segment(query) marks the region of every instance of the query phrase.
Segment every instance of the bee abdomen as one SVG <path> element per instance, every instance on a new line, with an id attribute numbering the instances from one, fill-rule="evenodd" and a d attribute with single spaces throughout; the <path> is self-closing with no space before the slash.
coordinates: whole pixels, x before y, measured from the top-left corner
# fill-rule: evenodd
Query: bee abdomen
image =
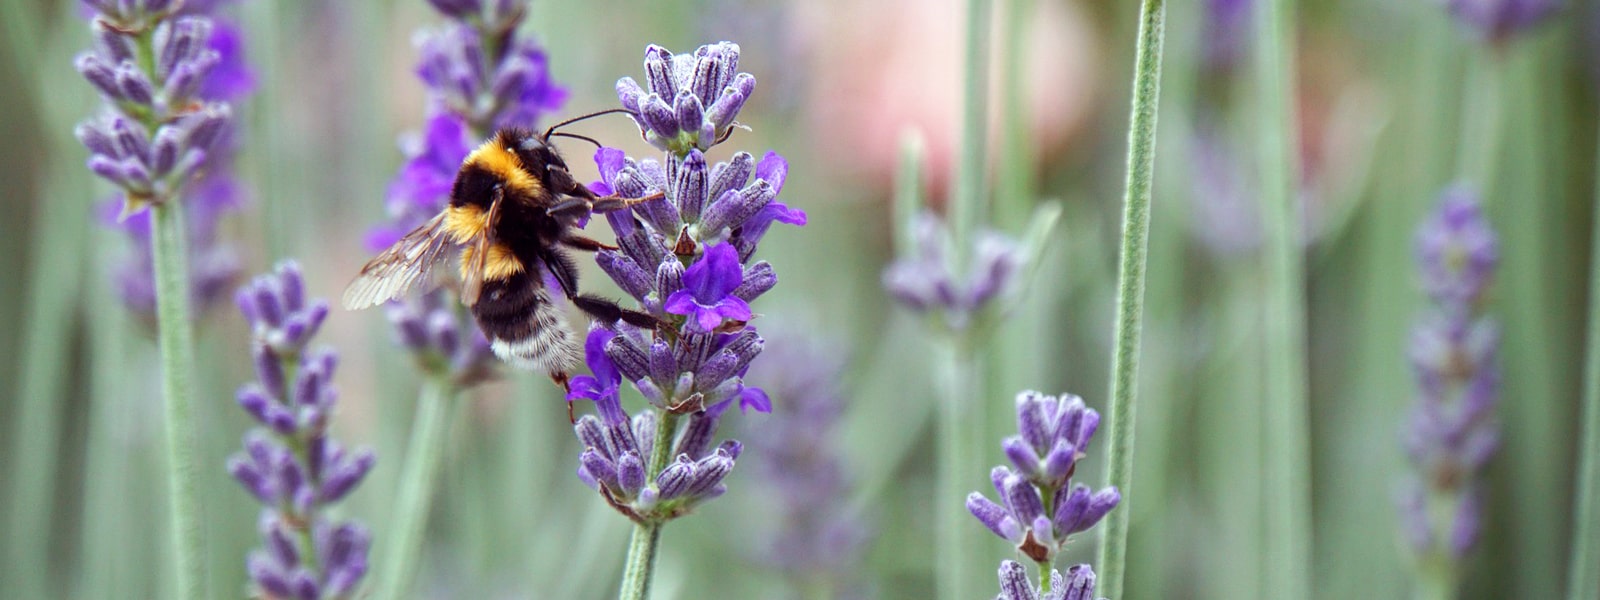
<path id="1" fill-rule="evenodd" d="M 581 357 L 581 348 L 576 337 L 568 326 L 561 311 L 553 304 L 542 282 L 524 272 L 505 279 L 485 281 L 479 300 L 471 309 L 481 329 L 491 342 L 492 348 L 501 359 L 516 367 L 536 370 L 549 374 L 570 373 Z"/>

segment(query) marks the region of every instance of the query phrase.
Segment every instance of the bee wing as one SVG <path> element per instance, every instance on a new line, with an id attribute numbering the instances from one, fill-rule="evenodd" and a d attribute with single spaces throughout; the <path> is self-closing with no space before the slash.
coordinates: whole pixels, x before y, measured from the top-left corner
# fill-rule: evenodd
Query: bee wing
<path id="1" fill-rule="evenodd" d="M 497 226 L 503 194 L 497 188 L 485 218 L 485 224 L 482 234 L 476 237 L 472 246 L 469 250 L 469 259 L 464 270 L 461 300 L 464 305 L 471 306 L 476 304 L 481 293 L 487 261 L 494 238 L 494 232 Z"/>
<path id="2" fill-rule="evenodd" d="M 358 276 L 347 286 L 342 299 L 343 306 L 350 310 L 363 309 L 395 299 L 433 283 L 430 273 L 433 266 L 446 255 L 452 245 L 450 237 L 444 231 L 445 213 L 441 212 L 425 224 L 413 230 L 365 265 Z"/>

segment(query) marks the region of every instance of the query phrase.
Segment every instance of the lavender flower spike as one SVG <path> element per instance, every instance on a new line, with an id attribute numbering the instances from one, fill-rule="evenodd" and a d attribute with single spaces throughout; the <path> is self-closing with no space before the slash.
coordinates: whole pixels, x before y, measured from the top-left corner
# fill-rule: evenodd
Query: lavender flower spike
<path id="1" fill-rule="evenodd" d="M 969 512 L 994 533 L 1016 546 L 1017 550 L 1037 562 L 1050 562 L 1067 543 L 1069 537 L 1092 527 L 1120 502 L 1120 494 L 1114 486 L 1095 492 L 1081 483 L 1073 484 L 1070 479 L 1099 423 L 1099 413 L 1086 407 L 1080 398 L 1066 393 L 1058 398 L 1025 390 L 1017 396 L 1018 435 L 1006 438 L 1002 445 L 1016 470 L 1001 466 L 991 471 L 991 478 L 1001 502 L 997 503 L 976 492 L 970 493 L 966 501 Z"/>
<path id="2" fill-rule="evenodd" d="M 710 165 L 704 152 L 729 138 L 738 111 L 754 89 L 754 77 L 738 72 L 739 46 L 723 41 L 678 56 L 656 45 L 645 51 L 645 85 L 629 77 L 617 81 L 619 101 L 660 155 L 636 160 L 613 148 L 600 148 L 595 157 L 602 179 L 589 187 L 598 194 L 643 197 L 658 191 L 661 198 L 607 214 L 618 248 L 597 253 L 598 265 L 657 322 L 648 328 L 624 322 L 602 324 L 590 333 L 585 355 L 592 375 L 575 378 L 570 400 L 591 399 L 599 413 L 579 419 L 576 432 L 585 445 L 578 475 L 616 509 L 637 523 L 624 576 L 623 598 L 642 598 L 647 591 L 660 526 L 727 490 L 722 482 L 743 447 L 731 439 L 711 449 L 717 426 L 728 407 L 769 413 L 772 404 L 763 389 L 747 385 L 743 378 L 766 344 L 750 322 L 757 316 L 749 304 L 778 283 L 772 264 L 752 259 L 773 221 L 803 225 L 807 215 L 778 201 L 788 173 L 788 161 L 770 151 L 757 163 L 750 153 L 736 152 L 725 162 Z M 654 407 L 629 420 L 616 393 L 625 379 Z"/>
<path id="3" fill-rule="evenodd" d="M 347 450 L 328 436 L 328 424 L 334 412 L 337 395 L 331 384 L 338 356 L 330 350 L 307 350 L 328 311 L 325 300 L 306 301 L 300 270 L 292 263 L 284 263 L 271 275 L 261 276 L 238 291 L 238 306 L 251 328 L 258 380 L 239 390 L 239 405 L 262 426 L 246 435 L 243 451 L 229 459 L 228 470 L 263 506 L 258 524 L 264 543 L 248 557 L 247 568 L 258 595 L 309 600 L 355 598 L 366 570 L 370 535 L 362 525 L 329 518 L 325 509 L 346 496 L 368 475 L 376 460 L 371 450 Z"/>
<path id="4" fill-rule="evenodd" d="M 1459 562 L 1475 544 L 1478 536 L 1480 495 L 1477 479 L 1499 445 L 1499 429 L 1493 414 L 1498 401 L 1499 371 L 1496 361 L 1500 337 L 1496 322 L 1482 313 L 1483 299 L 1498 262 L 1496 239 L 1473 191 L 1459 186 L 1445 191 L 1436 209 L 1417 231 L 1416 253 L 1423 287 L 1432 304 L 1414 327 L 1409 355 L 1420 392 L 1401 439 L 1414 470 L 1399 499 L 1408 543 L 1418 558 Z"/>
<path id="5" fill-rule="evenodd" d="M 1006 560 L 1001 563 L 999 574 L 1001 593 L 995 600 L 1095 600 L 1095 575 L 1088 563 L 1071 566 L 1065 576 L 1052 568 L 1050 572 L 1048 592 L 1037 588 L 1030 579 L 1024 566 L 1014 561 Z"/>

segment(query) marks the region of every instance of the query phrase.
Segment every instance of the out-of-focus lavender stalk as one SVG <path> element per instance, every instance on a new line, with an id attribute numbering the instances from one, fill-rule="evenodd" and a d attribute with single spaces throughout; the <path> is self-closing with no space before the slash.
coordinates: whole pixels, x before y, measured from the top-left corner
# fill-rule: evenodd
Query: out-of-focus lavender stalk
<path id="1" fill-rule="evenodd" d="M 1500 373 L 1495 361 L 1500 337 L 1496 322 L 1482 314 L 1482 302 L 1498 261 L 1497 241 L 1472 190 L 1458 187 L 1445 191 L 1437 208 L 1418 230 L 1416 251 L 1424 289 L 1432 304 L 1413 330 L 1409 355 L 1419 386 L 1419 395 L 1403 437 L 1407 453 L 1416 471 L 1403 490 L 1400 507 L 1406 537 L 1416 558 L 1419 598 L 1455 598 L 1461 562 L 1479 537 L 1482 500 L 1476 479 L 1499 445 L 1499 432 L 1494 416 Z"/>
<path id="2" fill-rule="evenodd" d="M 1454 564 L 1474 545 L 1479 527 L 1477 511 L 1478 501 L 1473 479 L 1498 446 L 1498 431 L 1492 420 L 1499 379 L 1496 361 L 1499 333 L 1495 321 L 1481 315 L 1481 302 L 1498 259 L 1497 245 L 1474 192 L 1464 188 L 1447 190 L 1434 214 L 1418 231 L 1417 252 L 1424 285 L 1432 303 L 1431 310 L 1420 320 L 1413 333 L 1410 355 L 1421 391 L 1405 436 L 1407 451 L 1419 473 L 1405 503 L 1412 546 L 1425 561 L 1438 560 Z"/>
<path id="3" fill-rule="evenodd" d="M 590 186 L 597 194 L 641 198 L 660 191 L 665 197 L 606 215 L 620 248 L 597 253 L 599 266 L 658 323 L 648 328 L 625 323 L 596 324 L 587 338 L 585 357 L 592 374 L 574 378 L 568 398 L 593 400 L 599 414 L 580 417 L 575 430 L 585 446 L 578 474 L 614 508 L 637 523 L 626 559 L 621 598 L 635 599 L 647 597 L 662 525 L 727 490 L 721 483 L 743 447 L 732 439 L 712 448 L 721 415 L 737 401 L 741 409 L 771 410 L 764 391 L 744 384 L 743 376 L 765 343 L 748 321 L 754 318 L 749 303 L 778 283 L 771 264 L 751 259 L 772 223 L 804 224 L 805 214 L 776 201 L 788 173 L 787 161 L 773 151 L 758 160 L 747 152 L 735 152 L 726 163 L 709 164 L 704 153 L 734 133 L 737 114 L 755 88 L 755 77 L 738 71 L 739 46 L 725 41 L 678 55 L 656 45 L 645 49 L 645 83 L 626 77 L 617 82 L 618 99 L 638 125 L 643 139 L 662 152 L 660 158 L 633 159 L 610 147 L 596 154 L 603 180 Z M 619 386 L 626 378 L 654 408 L 631 417 L 621 408 Z"/>
<path id="4" fill-rule="evenodd" d="M 784 574 L 788 589 L 809 591 L 804 597 L 853 597 L 851 587 L 872 532 L 862 517 L 846 505 L 852 482 L 835 439 L 844 403 L 840 388 L 846 357 L 839 344 L 824 341 L 814 335 L 803 335 L 788 328 L 771 338 L 776 342 L 765 361 L 754 365 L 746 379 L 762 386 L 772 397 L 774 408 L 773 418 L 746 422 L 748 446 L 761 486 L 770 490 L 764 503 L 767 526 L 753 536 L 741 533 L 737 538 L 755 542 L 760 561 Z"/>
<path id="5" fill-rule="evenodd" d="M 168 0 L 94 1 L 85 2 L 95 13 L 93 25 L 95 48 L 76 59 L 76 69 L 101 93 L 107 103 L 102 113 L 78 126 L 76 136 L 90 150 L 88 169 L 121 189 L 125 216 L 149 209 L 156 313 L 162 365 L 172 518 L 180 599 L 205 598 L 203 507 L 196 486 L 197 470 L 192 402 L 193 339 L 190 300 L 191 289 L 182 199 L 221 148 L 232 117 L 229 103 L 217 100 L 224 94 L 206 88 L 208 77 L 222 62 L 223 54 L 212 48 L 215 24 L 205 13 L 214 3 L 197 2 L 192 6 Z"/>
<path id="6" fill-rule="evenodd" d="M 309 344 L 329 312 L 327 302 L 320 299 L 307 302 L 299 269 L 292 263 L 281 264 L 272 275 L 264 275 L 238 291 L 237 302 L 252 330 L 252 348 L 257 380 L 239 389 L 238 403 L 260 426 L 246 435 L 242 452 L 229 459 L 229 471 L 263 506 L 258 524 L 263 546 L 251 554 L 246 564 L 256 593 L 262 597 L 308 600 L 355 598 L 366 570 L 370 534 L 359 524 L 329 517 L 329 507 L 350 493 L 365 478 L 376 460 L 371 450 L 348 451 L 327 435 L 338 394 L 331 384 L 338 355 L 328 348 L 309 350 Z"/>
<path id="7" fill-rule="evenodd" d="M 417 73 L 426 88 L 428 114 L 424 131 L 402 144 L 408 159 L 389 187 L 386 204 L 391 220 L 368 233 L 368 246 L 374 250 L 386 248 L 400 236 L 445 209 L 455 173 L 473 145 L 503 126 L 534 127 L 543 115 L 560 107 L 567 93 L 550 80 L 545 52 L 522 26 L 527 12 L 527 0 L 428 0 L 448 20 L 439 27 L 419 32 L 416 38 L 420 55 Z M 393 526 L 394 536 L 380 563 L 380 589 L 392 597 L 406 597 L 416 571 L 436 476 L 459 391 L 494 377 L 499 365 L 478 325 L 463 312 L 453 291 L 438 290 L 417 298 L 391 304 L 387 314 L 400 340 L 426 375 L 401 473 Z"/>

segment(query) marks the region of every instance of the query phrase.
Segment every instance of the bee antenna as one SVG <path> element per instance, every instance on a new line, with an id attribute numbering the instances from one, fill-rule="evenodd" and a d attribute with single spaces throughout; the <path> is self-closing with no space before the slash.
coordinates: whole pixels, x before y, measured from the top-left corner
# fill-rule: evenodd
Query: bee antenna
<path id="1" fill-rule="evenodd" d="M 555 124 L 548 128 L 543 137 L 547 139 L 556 132 L 556 130 L 567 125 L 600 116 L 616 113 L 629 113 L 628 109 L 618 108 L 605 110 L 591 113 L 575 117 Z"/>
<path id="2" fill-rule="evenodd" d="M 594 139 L 586 136 L 564 132 L 554 132 L 546 134 L 546 138 L 557 136 L 566 137 L 583 140 L 595 145 L 598 148 L 602 148 L 601 143 Z"/>

